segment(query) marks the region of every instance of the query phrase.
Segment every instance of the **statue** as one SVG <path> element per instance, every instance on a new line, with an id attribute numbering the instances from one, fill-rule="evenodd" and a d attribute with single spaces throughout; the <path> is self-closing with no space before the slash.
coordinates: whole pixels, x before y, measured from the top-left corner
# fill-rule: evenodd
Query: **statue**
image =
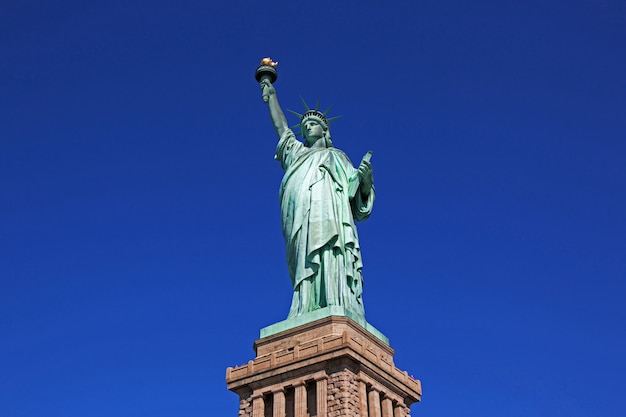
<path id="1" fill-rule="evenodd" d="M 273 82 L 277 79 L 276 64 L 269 58 L 264 58 L 255 75 L 261 86 L 263 101 L 267 103 L 273 124 L 279 138 L 275 157 L 280 163 L 285 172 L 279 192 L 283 235 L 285 239 L 287 260 L 294 293 L 288 317 L 292 318 L 327 306 L 342 306 L 353 315 L 364 319 L 362 265 L 359 242 L 355 222 L 366 220 L 371 213 L 375 196 L 370 158 L 371 152 L 367 153 L 356 170 L 344 153 L 333 147 L 329 127 L 328 111 L 320 112 L 317 107 L 311 110 L 304 102 L 306 111 L 301 117 L 299 125 L 304 141 L 300 143 L 289 126 L 279 104 Z"/>

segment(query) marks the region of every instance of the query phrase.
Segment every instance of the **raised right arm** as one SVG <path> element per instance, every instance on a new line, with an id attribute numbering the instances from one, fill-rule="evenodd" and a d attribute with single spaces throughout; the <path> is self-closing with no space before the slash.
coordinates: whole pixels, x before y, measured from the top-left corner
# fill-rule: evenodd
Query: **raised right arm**
<path id="1" fill-rule="evenodd" d="M 268 79 L 263 79 L 260 83 L 263 94 L 263 98 L 267 97 L 267 102 L 269 107 L 270 115 L 273 124 L 279 138 L 282 137 L 283 133 L 288 129 L 287 121 L 281 108 L 278 101 L 275 89 L 272 84 Z"/>

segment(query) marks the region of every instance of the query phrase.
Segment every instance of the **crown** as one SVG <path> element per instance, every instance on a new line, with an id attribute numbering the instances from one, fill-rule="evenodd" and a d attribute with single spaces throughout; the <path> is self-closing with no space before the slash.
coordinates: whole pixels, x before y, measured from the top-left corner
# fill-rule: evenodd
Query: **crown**
<path id="1" fill-rule="evenodd" d="M 301 119 L 300 124 L 304 123 L 305 120 L 311 118 L 318 119 L 325 124 L 327 128 L 329 124 L 329 123 L 325 116 L 325 114 L 317 110 L 309 110 L 301 116 Z"/>
<path id="2" fill-rule="evenodd" d="M 319 98 L 314 109 L 310 108 L 302 97 L 301 98 L 302 102 L 305 109 L 305 113 L 301 114 L 289 109 L 288 111 L 300 118 L 300 123 L 295 125 L 290 128 L 300 127 L 301 131 L 297 133 L 301 135 L 302 126 L 306 120 L 312 118 L 318 120 L 323 125 L 325 129 L 328 129 L 330 123 L 335 120 L 343 116 L 337 116 L 329 118 L 326 117 L 332 108 L 331 106 L 323 112 L 319 111 Z"/>

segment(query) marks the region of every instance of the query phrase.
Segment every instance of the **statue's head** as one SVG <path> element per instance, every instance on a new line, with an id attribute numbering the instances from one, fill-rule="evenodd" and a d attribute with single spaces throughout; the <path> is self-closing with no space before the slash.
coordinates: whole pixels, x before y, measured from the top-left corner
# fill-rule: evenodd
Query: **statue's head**
<path id="1" fill-rule="evenodd" d="M 317 141 L 320 137 L 324 137 L 324 143 L 326 147 L 333 147 L 332 141 L 329 128 L 329 123 L 342 116 L 339 116 L 328 118 L 326 116 L 332 107 L 323 112 L 319 111 L 319 99 L 314 109 L 310 108 L 302 98 L 302 102 L 306 111 L 304 114 L 300 114 L 292 110 L 289 111 L 300 118 L 300 124 L 292 127 L 300 126 L 300 132 L 307 144 L 311 145 Z M 321 127 L 321 136 L 318 128 L 307 129 L 307 122 L 311 122 L 311 127 L 314 125 Z"/>
<path id="2" fill-rule="evenodd" d="M 333 146 L 329 128 L 329 123 L 324 114 L 316 110 L 308 110 L 301 118 L 300 126 L 301 132 L 307 144 L 314 144 L 319 138 L 324 138 L 325 147 L 331 147 Z"/>

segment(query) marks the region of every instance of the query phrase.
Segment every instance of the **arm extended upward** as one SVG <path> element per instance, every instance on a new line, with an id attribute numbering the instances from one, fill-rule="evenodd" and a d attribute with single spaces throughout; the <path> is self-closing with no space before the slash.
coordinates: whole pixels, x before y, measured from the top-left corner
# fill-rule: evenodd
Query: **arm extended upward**
<path id="1" fill-rule="evenodd" d="M 276 91 L 272 84 L 269 80 L 265 79 L 260 82 L 264 97 L 267 96 L 267 102 L 269 107 L 270 113 L 271 118 L 275 129 L 279 138 L 282 137 L 283 133 L 288 129 L 287 121 L 277 99 Z"/>

